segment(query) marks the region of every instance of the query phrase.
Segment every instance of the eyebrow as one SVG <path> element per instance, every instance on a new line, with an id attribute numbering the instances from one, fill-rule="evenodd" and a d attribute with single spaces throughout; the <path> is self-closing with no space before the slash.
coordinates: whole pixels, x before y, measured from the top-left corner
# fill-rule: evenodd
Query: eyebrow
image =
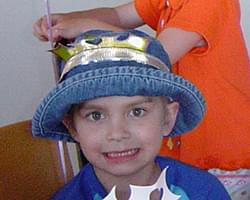
<path id="1" fill-rule="evenodd" d="M 135 102 L 132 102 L 128 105 L 132 106 L 140 104 L 148 103 L 152 103 L 153 102 L 153 98 L 151 97 L 145 97 L 147 98 L 143 97 L 143 99 L 136 100 Z"/>
<path id="2" fill-rule="evenodd" d="M 154 102 L 153 98 L 152 97 L 148 97 L 148 96 L 146 97 L 142 97 L 142 99 L 138 99 L 133 102 L 133 101 L 128 104 L 128 106 L 134 106 L 139 104 L 150 103 Z M 81 109 L 101 109 L 102 107 L 103 106 L 98 104 L 96 105 L 95 103 L 83 102 L 79 105 L 80 110 Z"/>
<path id="3" fill-rule="evenodd" d="M 79 105 L 79 110 L 84 109 L 101 109 L 101 107 L 103 106 L 94 104 L 92 103 L 84 102 Z"/>

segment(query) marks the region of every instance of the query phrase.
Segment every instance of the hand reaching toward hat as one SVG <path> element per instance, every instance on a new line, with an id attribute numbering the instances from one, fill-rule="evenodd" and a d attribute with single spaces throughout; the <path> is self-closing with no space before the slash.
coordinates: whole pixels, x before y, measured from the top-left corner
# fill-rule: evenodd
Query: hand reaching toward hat
<path id="1" fill-rule="evenodd" d="M 118 31 L 122 30 L 122 29 L 104 22 L 95 19 L 83 18 L 82 18 L 80 14 L 78 15 L 75 13 L 69 13 L 67 14 L 53 14 L 51 15 L 52 25 L 52 41 L 56 42 L 57 41 L 61 40 L 62 38 L 67 39 L 73 39 L 81 33 L 92 29 L 105 29 L 109 30 Z M 48 26 L 47 21 L 45 16 L 42 16 L 33 26 L 33 33 L 39 40 L 44 41 L 48 41 L 49 36 L 48 35 Z"/>

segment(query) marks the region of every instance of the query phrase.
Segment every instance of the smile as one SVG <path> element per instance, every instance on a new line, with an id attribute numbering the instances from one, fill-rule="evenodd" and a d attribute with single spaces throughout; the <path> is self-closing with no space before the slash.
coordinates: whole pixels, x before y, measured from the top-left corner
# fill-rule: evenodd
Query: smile
<path id="1" fill-rule="evenodd" d="M 107 160 L 118 161 L 126 161 L 134 158 L 139 152 L 139 148 L 133 148 L 135 149 L 131 149 L 123 151 L 117 151 L 104 153 L 104 155 Z"/>

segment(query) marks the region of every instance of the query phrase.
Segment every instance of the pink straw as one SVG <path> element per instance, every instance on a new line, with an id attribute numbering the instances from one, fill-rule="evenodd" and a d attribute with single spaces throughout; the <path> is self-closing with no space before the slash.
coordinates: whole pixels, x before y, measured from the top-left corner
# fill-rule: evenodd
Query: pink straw
<path id="1" fill-rule="evenodd" d="M 52 36 L 52 22 L 50 8 L 49 0 L 45 0 L 46 15 L 45 15 L 48 27 L 48 37 L 51 47 L 52 50 L 54 47 Z M 56 82 L 57 83 L 59 79 L 59 69 L 57 65 L 57 62 L 55 56 L 52 56 L 52 60 L 54 73 L 54 77 Z"/>
<path id="2" fill-rule="evenodd" d="M 53 47 L 52 32 L 52 27 L 51 14 L 50 9 L 49 0 L 45 0 L 46 14 L 46 19 L 48 27 L 48 38 L 50 42 L 51 46 L 52 49 Z"/>

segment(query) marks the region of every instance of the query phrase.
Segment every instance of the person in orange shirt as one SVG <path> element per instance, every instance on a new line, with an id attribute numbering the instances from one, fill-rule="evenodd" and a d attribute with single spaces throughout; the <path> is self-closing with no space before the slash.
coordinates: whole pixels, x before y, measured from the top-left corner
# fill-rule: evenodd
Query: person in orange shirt
<path id="1" fill-rule="evenodd" d="M 72 39 L 81 32 L 95 28 L 109 29 L 116 31 L 135 28 L 147 24 L 156 31 L 156 36 L 161 42 L 168 53 L 174 72 L 193 82 L 204 94 L 207 104 L 207 110 L 205 118 L 201 124 L 186 137 L 185 135 L 173 139 L 165 138 L 161 150 L 161 155 L 167 155 L 185 162 L 207 170 L 219 177 L 222 182 L 233 184 L 225 185 L 231 194 L 233 199 L 250 199 L 250 191 L 240 189 L 238 183 L 244 183 L 241 188 L 250 188 L 250 64 L 240 25 L 240 9 L 238 0 L 139 0 L 113 8 L 98 8 L 90 10 L 52 15 L 52 25 L 53 40 L 57 41 L 63 38 Z M 42 41 L 48 41 L 48 28 L 45 17 L 41 17 L 33 26 L 34 35 Z"/>

